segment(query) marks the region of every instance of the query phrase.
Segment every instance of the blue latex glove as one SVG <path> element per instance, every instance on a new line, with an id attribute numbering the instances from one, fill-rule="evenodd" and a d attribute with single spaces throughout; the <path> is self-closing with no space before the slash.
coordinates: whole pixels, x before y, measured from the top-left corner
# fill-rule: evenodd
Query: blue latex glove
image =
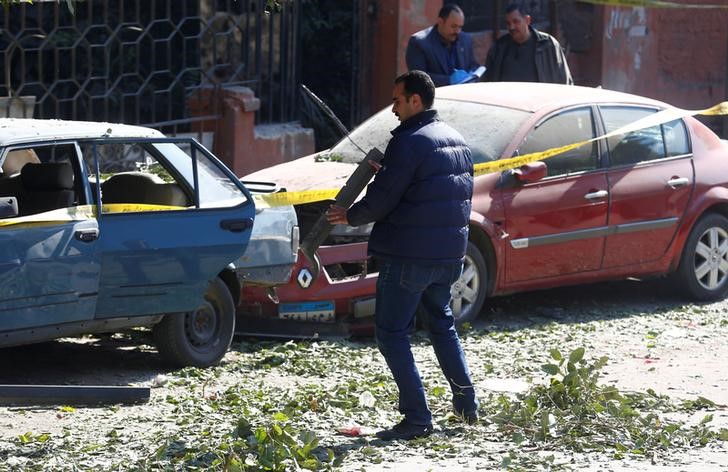
<path id="1" fill-rule="evenodd" d="M 471 78 L 472 74 L 464 70 L 459 69 L 455 69 L 453 73 L 449 76 L 449 82 L 452 86 L 452 84 L 458 84 L 463 83 Z"/>

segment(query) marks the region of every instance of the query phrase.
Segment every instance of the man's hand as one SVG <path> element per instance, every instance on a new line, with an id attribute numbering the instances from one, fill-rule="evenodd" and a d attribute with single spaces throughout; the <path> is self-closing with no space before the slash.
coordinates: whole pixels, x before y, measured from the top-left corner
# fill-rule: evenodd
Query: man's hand
<path id="1" fill-rule="evenodd" d="M 378 172 L 383 166 L 379 162 L 370 159 L 369 161 L 368 159 L 368 164 L 373 168 L 375 172 Z"/>
<path id="2" fill-rule="evenodd" d="M 463 83 L 468 80 L 473 75 L 464 70 L 459 69 L 455 69 L 453 73 L 449 76 L 449 82 L 452 86 L 452 84 L 458 84 Z"/>
<path id="3" fill-rule="evenodd" d="M 340 224 L 348 225 L 348 221 L 346 213 L 346 209 L 340 206 L 335 205 L 331 205 L 326 213 L 326 216 L 329 223 L 333 225 Z"/>

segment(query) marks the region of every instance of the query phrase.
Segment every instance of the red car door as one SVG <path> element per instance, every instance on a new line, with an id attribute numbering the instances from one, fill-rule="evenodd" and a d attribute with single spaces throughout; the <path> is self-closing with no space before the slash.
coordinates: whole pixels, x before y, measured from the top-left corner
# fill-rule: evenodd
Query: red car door
<path id="1" fill-rule="evenodd" d="M 610 233 L 606 240 L 603 268 L 611 268 L 654 261 L 664 255 L 672 240 L 692 194 L 694 183 L 694 172 L 685 125 L 681 119 L 672 122 L 613 137 L 608 139 L 610 167 L 608 174 L 610 200 L 609 221 Z M 624 106 L 603 106 L 600 111 L 607 133 L 656 111 L 652 109 Z"/>
<path id="2" fill-rule="evenodd" d="M 549 175 L 540 181 L 502 189 L 506 221 L 505 225 L 508 236 L 505 252 L 506 257 L 504 286 L 515 289 L 519 286 L 535 285 L 527 282 L 548 279 L 581 272 L 598 270 L 601 265 L 607 227 L 608 201 L 608 184 L 605 170 L 599 168 L 599 145 L 595 142 L 546 160 Z M 543 120 L 533 128 L 519 148 L 519 154 L 537 152 L 595 137 L 595 122 L 592 107 L 581 107 L 562 111 Z"/>

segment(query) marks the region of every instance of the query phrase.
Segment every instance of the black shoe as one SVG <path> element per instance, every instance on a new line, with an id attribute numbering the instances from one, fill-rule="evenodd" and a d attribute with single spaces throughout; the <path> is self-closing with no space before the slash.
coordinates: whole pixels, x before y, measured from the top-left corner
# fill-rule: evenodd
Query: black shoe
<path id="1" fill-rule="evenodd" d="M 406 420 L 402 420 L 401 422 L 388 429 L 377 432 L 376 437 L 385 441 L 398 440 L 409 440 L 428 436 L 432 433 L 433 429 L 432 425 L 419 425 L 410 423 Z"/>

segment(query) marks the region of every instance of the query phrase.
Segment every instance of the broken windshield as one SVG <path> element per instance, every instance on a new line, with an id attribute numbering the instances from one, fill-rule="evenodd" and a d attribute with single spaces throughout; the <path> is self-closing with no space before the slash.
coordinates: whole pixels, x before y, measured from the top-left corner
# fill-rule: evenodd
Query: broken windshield
<path id="1" fill-rule="evenodd" d="M 443 120 L 461 133 L 472 150 L 474 164 L 500 159 L 505 148 L 524 121 L 530 116 L 529 112 L 494 105 L 450 100 L 436 100 L 434 106 Z M 391 136 L 390 132 L 400 124 L 389 107 L 380 111 L 351 132 L 349 137 L 345 137 L 328 151 L 323 153 L 321 157 L 327 160 L 355 163 L 364 158 L 364 152 L 376 146 L 383 152 Z"/>

